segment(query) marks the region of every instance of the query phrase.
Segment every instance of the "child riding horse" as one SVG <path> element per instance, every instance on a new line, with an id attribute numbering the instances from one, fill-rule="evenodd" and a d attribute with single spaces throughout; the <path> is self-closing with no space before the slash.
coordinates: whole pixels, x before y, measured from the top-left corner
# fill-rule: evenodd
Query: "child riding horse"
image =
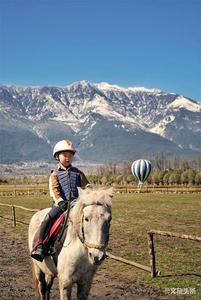
<path id="1" fill-rule="evenodd" d="M 71 140 L 62 140 L 57 143 L 54 147 L 53 154 L 54 158 L 59 161 L 57 170 L 52 172 L 50 176 L 50 194 L 53 198 L 55 203 L 54 207 L 49 211 L 42 222 L 40 227 L 37 247 L 35 247 L 31 252 L 31 257 L 39 261 L 43 261 L 44 257 L 48 250 L 45 247 L 43 243 L 44 238 L 47 236 L 55 220 L 65 211 L 70 207 L 70 202 L 78 198 L 78 187 L 84 188 L 88 186 L 89 182 L 83 172 L 76 168 L 72 166 L 72 161 L 76 151 L 73 146 Z"/>

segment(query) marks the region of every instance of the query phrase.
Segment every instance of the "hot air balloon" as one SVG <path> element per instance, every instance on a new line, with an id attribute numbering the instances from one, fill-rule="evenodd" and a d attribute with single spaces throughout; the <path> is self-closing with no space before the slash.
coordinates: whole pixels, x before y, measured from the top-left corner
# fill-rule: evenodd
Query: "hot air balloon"
<path id="1" fill-rule="evenodd" d="M 139 180 L 139 184 L 141 185 L 145 182 L 149 175 L 151 171 L 151 165 L 150 161 L 142 159 L 140 159 L 133 162 L 131 168 L 132 174 Z"/>

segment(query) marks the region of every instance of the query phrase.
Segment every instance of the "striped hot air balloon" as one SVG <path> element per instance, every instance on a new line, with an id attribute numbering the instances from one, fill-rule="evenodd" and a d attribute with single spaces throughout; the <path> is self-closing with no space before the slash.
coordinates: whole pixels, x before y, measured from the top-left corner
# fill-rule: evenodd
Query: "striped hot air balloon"
<path id="1" fill-rule="evenodd" d="M 132 174 L 139 180 L 139 184 L 143 184 L 145 182 L 149 175 L 151 171 L 151 165 L 150 161 L 142 159 L 140 159 L 133 162 L 131 168 Z"/>

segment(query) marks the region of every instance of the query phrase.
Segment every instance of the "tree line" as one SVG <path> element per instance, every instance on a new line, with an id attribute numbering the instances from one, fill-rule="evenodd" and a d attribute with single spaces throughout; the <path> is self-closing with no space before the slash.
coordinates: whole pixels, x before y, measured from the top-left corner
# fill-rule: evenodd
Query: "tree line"
<path id="1" fill-rule="evenodd" d="M 178 169 L 178 170 L 155 171 L 148 177 L 147 182 L 148 184 L 161 185 L 200 185 L 201 183 L 201 171 L 191 170 L 192 169 L 186 170 L 182 170 Z M 125 185 L 129 184 L 130 185 L 136 185 L 138 182 L 137 178 L 136 178 L 131 174 L 124 174 L 116 173 L 118 174 L 93 175 L 89 175 L 88 178 L 91 183 L 95 184 L 110 185 L 110 184 Z"/>
<path id="2" fill-rule="evenodd" d="M 152 167 L 152 171 L 147 181 L 148 184 L 163 185 L 197 185 L 201 184 L 201 156 L 190 158 L 180 158 L 176 157 L 172 158 L 167 158 L 164 152 L 159 152 L 161 153 L 157 153 L 152 157 L 150 159 Z M 87 176 L 90 182 L 96 184 L 108 185 L 113 184 L 122 185 L 131 184 L 137 184 L 137 180 L 131 173 L 131 166 L 133 161 L 139 157 L 135 157 L 130 160 L 124 161 L 122 163 L 112 162 L 107 163 L 97 166 L 93 173 L 88 169 Z M 32 184 L 43 185 L 48 183 L 49 174 L 46 176 L 40 176 L 36 177 L 32 176 L 17 176 L 6 178 L 0 178 L 0 184 Z"/>
<path id="3" fill-rule="evenodd" d="M 154 154 L 156 155 L 150 159 L 152 167 L 152 171 L 151 174 L 147 180 L 148 184 L 165 185 L 173 185 L 178 184 L 189 185 L 197 185 L 201 184 L 201 156 L 190 158 L 180 158 L 176 157 L 172 158 L 167 158 L 164 152 Z M 137 180 L 131 173 L 131 167 L 132 163 L 135 159 L 129 161 L 125 161 L 120 164 L 115 163 L 117 162 L 112 162 L 102 165 L 97 168 L 97 175 L 91 175 L 90 178 L 91 182 L 95 183 L 104 184 L 136 184 Z"/>
<path id="4" fill-rule="evenodd" d="M 152 167 L 152 171 L 165 171 L 182 170 L 186 170 L 193 169 L 191 170 L 201 171 L 201 156 L 199 156 L 191 158 L 181 158 L 179 157 L 167 158 L 164 152 L 159 152 L 161 153 L 156 153 L 153 157 L 149 158 L 144 158 L 150 160 Z M 140 157 L 136 157 L 131 160 L 124 161 L 120 164 L 115 163 L 117 162 L 112 162 L 100 165 L 96 170 L 98 175 L 113 174 L 120 173 L 125 174 L 129 174 L 131 169 L 132 162 Z"/>

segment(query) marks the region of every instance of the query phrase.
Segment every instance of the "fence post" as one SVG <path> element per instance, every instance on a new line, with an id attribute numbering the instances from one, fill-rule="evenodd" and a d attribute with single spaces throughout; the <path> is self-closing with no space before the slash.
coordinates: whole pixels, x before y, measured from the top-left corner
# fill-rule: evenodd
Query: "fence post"
<path id="1" fill-rule="evenodd" d="M 16 219 L 15 206 L 12 205 L 13 218 L 13 222 L 15 228 L 16 226 Z"/>
<path id="2" fill-rule="evenodd" d="M 148 233 L 148 240 L 149 252 L 150 258 L 151 274 L 153 278 L 155 278 L 157 274 L 156 270 L 156 266 L 155 255 L 154 246 L 153 233 Z"/>

